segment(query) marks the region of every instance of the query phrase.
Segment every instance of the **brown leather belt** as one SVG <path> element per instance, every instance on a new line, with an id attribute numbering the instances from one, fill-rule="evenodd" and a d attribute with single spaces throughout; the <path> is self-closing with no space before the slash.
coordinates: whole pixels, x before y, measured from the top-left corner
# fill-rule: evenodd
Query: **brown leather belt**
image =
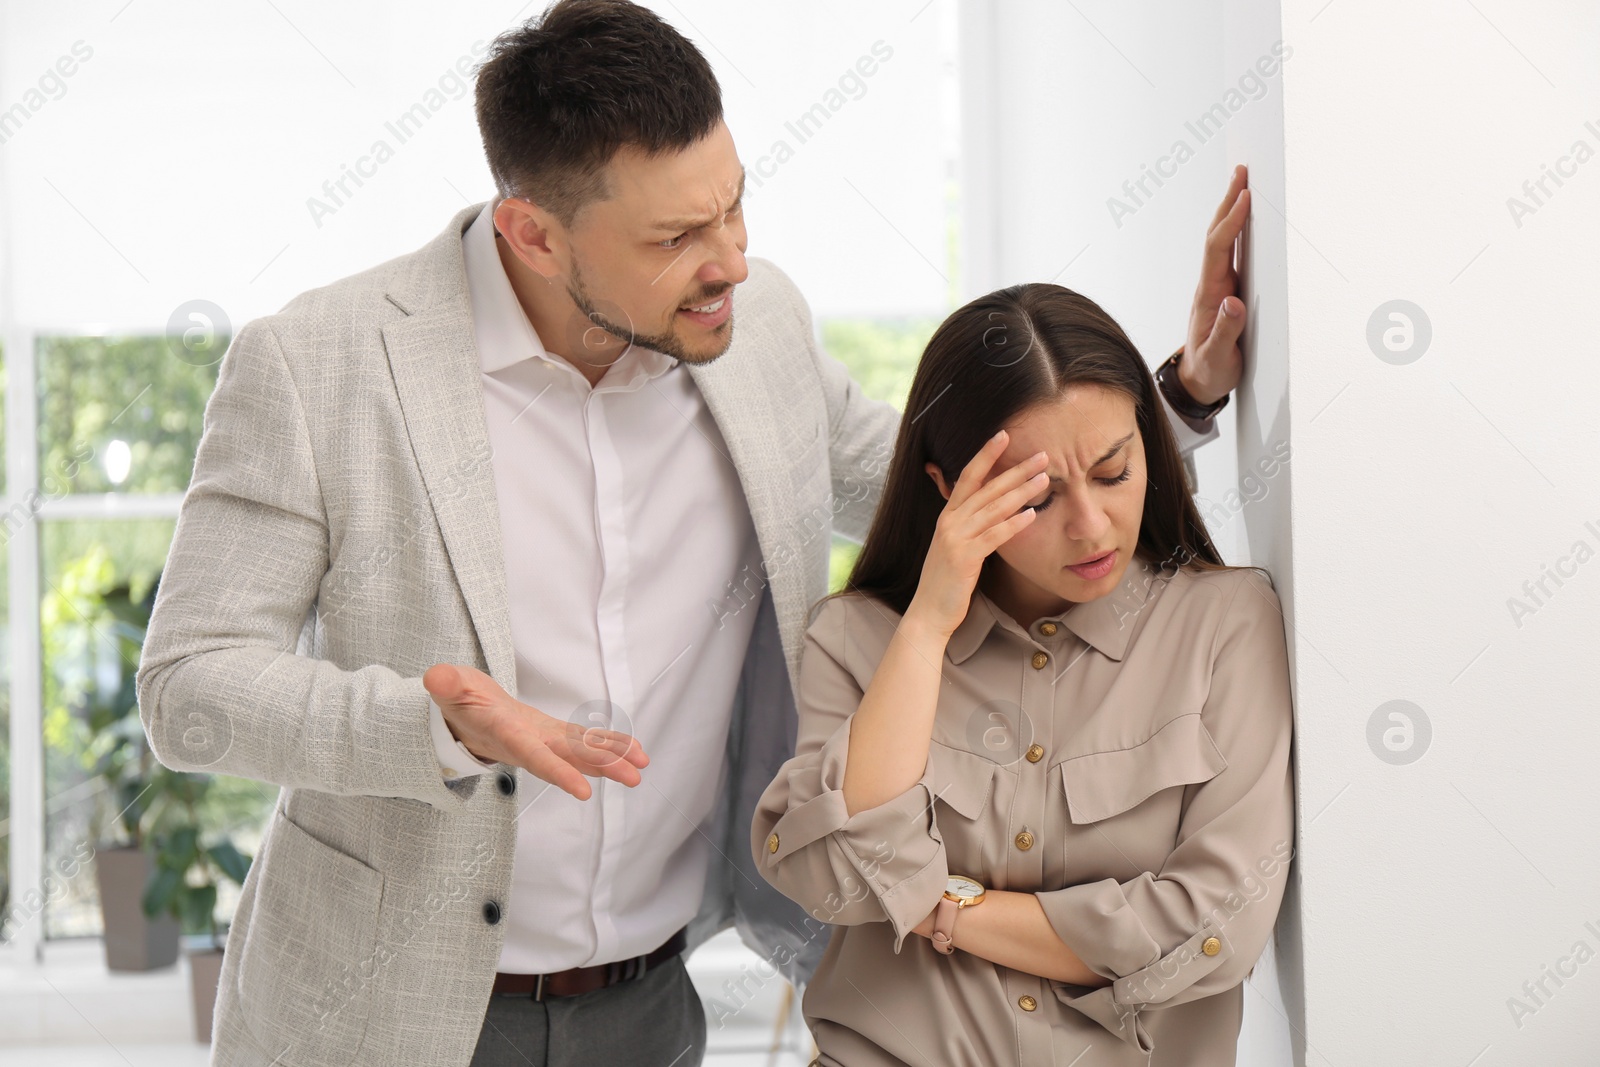
<path id="1" fill-rule="evenodd" d="M 493 987 L 493 994 L 530 995 L 535 1000 L 578 995 L 642 976 L 649 969 L 659 966 L 687 948 L 687 927 L 679 930 L 661 946 L 647 954 L 624 960 L 576 968 L 548 974 L 529 974 L 497 972 Z"/>

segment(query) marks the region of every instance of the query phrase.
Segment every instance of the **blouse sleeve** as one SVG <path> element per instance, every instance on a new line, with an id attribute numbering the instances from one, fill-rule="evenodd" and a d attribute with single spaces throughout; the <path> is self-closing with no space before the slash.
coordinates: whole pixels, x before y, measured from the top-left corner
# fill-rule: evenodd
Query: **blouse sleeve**
<path id="1" fill-rule="evenodd" d="M 756 865 L 768 881 L 821 922 L 842 926 L 887 920 L 894 927 L 894 951 L 899 954 L 905 936 L 934 909 L 947 884 L 946 852 L 935 819 L 928 773 L 901 794 L 876 807 L 847 814 L 842 788 L 849 752 L 850 727 L 865 690 L 847 666 L 846 646 L 854 638 L 846 626 L 853 613 L 841 597 L 828 601 L 805 635 L 798 677 L 798 734 L 795 756 L 786 762 L 761 796 L 751 830 L 751 845 Z"/>
<path id="2" fill-rule="evenodd" d="M 1242 982 L 1257 961 L 1275 924 L 1293 851 L 1292 708 L 1283 615 L 1274 588 L 1255 571 L 1242 571 L 1212 645 L 1210 687 L 1200 719 L 1225 757 L 1226 768 L 1194 789 L 1182 814 L 1174 848 L 1160 870 L 1120 882 L 1110 878 L 1037 894 L 1052 928 L 1092 971 L 1114 981 L 1096 989 L 1052 980 L 1051 989 L 1062 1003 L 1097 1021 L 1113 1035 L 1144 1052 L 1153 1051 L 1137 1013 L 1146 1008 L 1171 1006 L 1223 992 Z"/>

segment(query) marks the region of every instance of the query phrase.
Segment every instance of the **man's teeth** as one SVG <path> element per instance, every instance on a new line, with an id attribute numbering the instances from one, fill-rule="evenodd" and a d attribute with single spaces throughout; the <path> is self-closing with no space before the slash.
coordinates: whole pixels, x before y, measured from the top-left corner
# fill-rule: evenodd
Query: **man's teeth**
<path id="1" fill-rule="evenodd" d="M 720 309 L 726 299 L 726 295 L 711 304 L 685 309 L 699 313 L 712 313 Z"/>

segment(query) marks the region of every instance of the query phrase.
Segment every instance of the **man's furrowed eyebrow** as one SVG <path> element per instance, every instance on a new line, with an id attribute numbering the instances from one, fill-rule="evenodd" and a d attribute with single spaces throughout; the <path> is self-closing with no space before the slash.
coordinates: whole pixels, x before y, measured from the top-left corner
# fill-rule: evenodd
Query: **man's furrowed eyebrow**
<path id="1" fill-rule="evenodd" d="M 665 220 L 654 224 L 651 229 L 656 231 L 678 233 L 710 224 L 715 219 L 703 217 L 684 217 Z M 738 187 L 738 191 L 730 207 L 737 205 L 741 200 L 745 190 L 746 180 L 744 168 L 742 166 Z"/>

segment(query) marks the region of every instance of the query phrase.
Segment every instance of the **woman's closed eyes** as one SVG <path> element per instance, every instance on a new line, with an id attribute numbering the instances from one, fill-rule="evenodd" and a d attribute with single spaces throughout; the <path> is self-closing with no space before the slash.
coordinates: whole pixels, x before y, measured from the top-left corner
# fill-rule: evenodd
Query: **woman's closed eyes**
<path id="1" fill-rule="evenodd" d="M 1112 478 L 1097 478 L 1096 481 L 1103 485 L 1114 486 L 1126 482 L 1131 476 L 1132 469 L 1130 461 L 1121 474 Z M 1053 501 L 1055 495 L 1052 491 L 1040 503 L 1029 505 L 1021 510 L 1026 510 L 1030 507 L 1036 512 L 1043 512 Z"/>

